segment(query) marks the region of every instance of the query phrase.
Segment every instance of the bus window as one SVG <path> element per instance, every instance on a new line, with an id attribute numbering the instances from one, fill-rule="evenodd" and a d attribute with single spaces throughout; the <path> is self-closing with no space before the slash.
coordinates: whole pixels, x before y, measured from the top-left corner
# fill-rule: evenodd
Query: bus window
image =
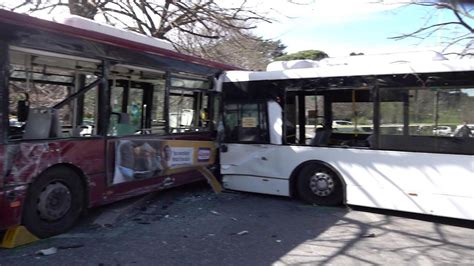
<path id="1" fill-rule="evenodd" d="M 228 104 L 224 106 L 224 121 L 226 136 L 226 141 L 233 142 L 269 143 L 267 124 L 267 114 L 265 104 L 261 103 L 256 103 L 242 104 Z"/>
<path id="2" fill-rule="evenodd" d="M 471 107 L 474 103 L 474 89 L 468 88 L 459 89 L 425 88 L 412 88 L 414 89 L 402 90 L 381 89 L 380 130 L 380 148 L 413 151 L 438 152 L 447 152 L 462 153 L 472 148 L 466 141 L 474 141 L 468 133 L 468 138 L 464 141 L 454 140 L 457 138 L 456 130 L 462 127 L 464 123 L 469 125 L 469 121 L 473 121 L 474 115 Z"/>
<path id="3" fill-rule="evenodd" d="M 332 118 L 331 125 L 331 138 L 328 144 L 339 146 L 362 147 L 368 147 L 369 145 L 367 138 L 372 134 L 373 126 L 373 103 L 369 101 L 369 89 L 355 89 L 353 90 L 343 90 L 339 91 L 331 97 Z"/>
<path id="4" fill-rule="evenodd" d="M 112 112 L 109 119 L 109 124 L 108 135 L 115 136 L 119 136 L 139 134 L 164 134 L 165 123 L 163 119 L 165 93 L 164 88 L 165 81 L 164 72 L 144 68 L 125 65 L 116 65 L 111 70 L 110 81 L 109 83 L 111 87 L 110 100 L 111 108 Z"/>
<path id="5" fill-rule="evenodd" d="M 169 102 L 169 121 L 170 133 L 181 133 L 195 131 L 207 131 L 211 129 L 210 121 L 209 106 L 210 108 L 209 93 L 209 83 L 207 80 L 195 79 L 184 77 L 171 77 L 171 84 Z"/>
<path id="6" fill-rule="evenodd" d="M 165 133 L 166 119 L 164 114 L 165 100 L 165 84 L 164 80 L 155 84 L 153 90 L 153 104 L 151 114 L 151 129 L 152 133 L 163 134 Z"/>
<path id="7" fill-rule="evenodd" d="M 304 107 L 305 112 L 304 116 L 305 138 L 304 144 L 310 144 L 311 140 L 313 140 L 315 136 L 316 132 L 319 128 L 323 128 L 325 124 L 324 113 L 324 95 L 306 95 L 304 99 Z"/>
<path id="8" fill-rule="evenodd" d="M 9 118 L 11 126 L 9 130 L 9 140 L 28 139 L 38 139 L 80 137 L 88 137 L 96 135 L 96 119 L 98 112 L 96 103 L 97 97 L 97 86 L 90 87 L 84 94 L 69 99 L 68 97 L 97 81 L 98 77 L 95 73 L 99 68 L 98 62 L 84 61 L 68 57 L 63 59 L 60 55 L 51 56 L 35 54 L 34 51 L 18 51 L 13 48 L 10 52 L 10 66 L 12 70 L 9 79 Z"/>
<path id="9" fill-rule="evenodd" d="M 130 123 L 133 127 L 138 129 L 144 127 L 143 122 L 143 114 L 146 108 L 143 102 L 144 93 L 142 89 L 136 88 L 130 88 L 129 91 L 129 100 L 127 106 L 127 112 L 130 116 Z"/>
<path id="10" fill-rule="evenodd" d="M 170 96 L 170 101 L 169 124 L 171 133 L 180 133 L 192 130 L 193 126 L 194 126 L 195 110 L 193 109 L 194 97 L 192 92 L 180 91 L 176 91 L 174 90 Z"/>

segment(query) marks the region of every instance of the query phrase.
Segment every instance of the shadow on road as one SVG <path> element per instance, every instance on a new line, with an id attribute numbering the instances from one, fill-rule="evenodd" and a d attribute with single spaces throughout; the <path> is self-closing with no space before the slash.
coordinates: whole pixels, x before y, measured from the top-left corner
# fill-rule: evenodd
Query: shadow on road
<path id="1" fill-rule="evenodd" d="M 231 193 L 213 194 L 205 184 L 195 184 L 160 193 L 123 217 L 111 227 L 90 227 L 91 216 L 69 233 L 13 250 L 0 250 L 0 265 L 49 264 L 129 265 L 281 265 L 306 264 L 316 265 L 335 264 L 380 264 L 471 263 L 474 258 L 473 240 L 474 236 L 473 230 L 461 227 L 389 215 L 382 213 L 353 211 L 345 208 L 329 208 L 307 205 L 293 199 L 246 193 Z M 34 256 L 35 251 L 44 248 L 66 246 L 80 243 L 80 248 L 58 250 L 56 254 L 46 257 Z"/>

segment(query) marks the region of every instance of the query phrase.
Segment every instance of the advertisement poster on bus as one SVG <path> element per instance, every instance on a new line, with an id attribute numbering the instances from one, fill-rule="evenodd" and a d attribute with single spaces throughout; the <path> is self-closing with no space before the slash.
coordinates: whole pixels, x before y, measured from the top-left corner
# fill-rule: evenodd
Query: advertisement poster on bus
<path id="1" fill-rule="evenodd" d="M 155 177 L 186 171 L 190 169 L 213 164 L 215 160 L 215 150 L 214 143 L 210 141 L 165 140 L 136 139 L 134 140 L 120 140 L 115 143 L 115 162 L 113 184 L 116 184 L 130 181 Z"/>

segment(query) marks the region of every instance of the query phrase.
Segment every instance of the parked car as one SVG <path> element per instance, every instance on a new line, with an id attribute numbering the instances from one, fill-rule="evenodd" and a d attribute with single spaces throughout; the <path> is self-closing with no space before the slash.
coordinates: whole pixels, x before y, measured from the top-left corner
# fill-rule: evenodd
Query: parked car
<path id="1" fill-rule="evenodd" d="M 17 127 L 17 128 L 21 127 L 25 124 L 24 122 L 20 122 L 16 119 L 10 119 L 9 122 L 9 126 L 12 127 Z"/>
<path id="2" fill-rule="evenodd" d="M 445 136 L 450 136 L 452 133 L 452 128 L 449 126 L 436 126 L 438 127 L 433 127 L 432 132 L 434 135 Z"/>
<path id="3" fill-rule="evenodd" d="M 333 128 L 337 126 L 347 126 L 352 125 L 352 122 L 351 121 L 343 120 L 333 120 L 332 122 L 332 126 Z"/>

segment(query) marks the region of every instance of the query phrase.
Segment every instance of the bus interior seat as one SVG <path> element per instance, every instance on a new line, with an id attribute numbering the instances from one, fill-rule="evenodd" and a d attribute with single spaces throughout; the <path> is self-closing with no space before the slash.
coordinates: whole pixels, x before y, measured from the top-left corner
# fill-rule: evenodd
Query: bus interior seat
<path id="1" fill-rule="evenodd" d="M 237 129 L 238 140 L 240 141 L 244 141 L 255 142 L 261 141 L 260 130 L 260 128 L 258 127 L 253 127 L 249 128 L 238 126 Z"/>
<path id="2" fill-rule="evenodd" d="M 315 135 L 312 140 L 311 138 L 310 145 L 313 146 L 324 146 L 328 145 L 330 137 L 332 133 L 332 130 L 330 129 L 321 128 L 317 128 L 315 134 Z"/>
<path id="3" fill-rule="evenodd" d="M 118 116 L 118 121 L 116 125 L 116 129 L 117 133 L 118 136 L 123 135 L 129 135 L 134 134 L 137 130 L 137 128 L 131 124 L 131 122 L 130 117 L 128 113 L 112 113 Z"/>
<path id="4" fill-rule="evenodd" d="M 43 107 L 38 108 L 34 108 L 30 109 L 26 123 L 23 139 L 38 139 L 57 138 L 62 136 L 61 127 L 57 110 L 51 108 Z"/>

